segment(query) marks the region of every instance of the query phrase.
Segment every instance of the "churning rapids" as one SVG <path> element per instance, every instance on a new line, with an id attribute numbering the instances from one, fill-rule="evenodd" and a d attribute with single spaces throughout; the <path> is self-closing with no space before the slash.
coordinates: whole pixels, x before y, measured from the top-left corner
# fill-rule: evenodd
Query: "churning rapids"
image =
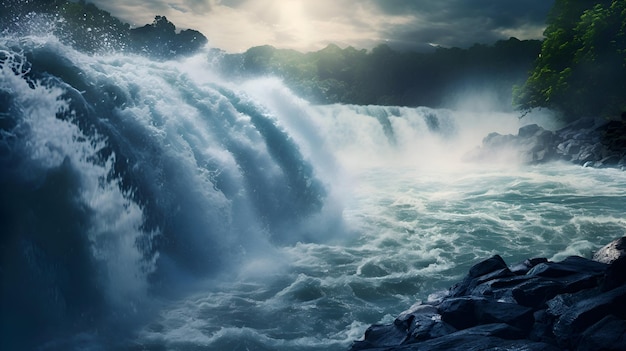
<path id="1" fill-rule="evenodd" d="M 50 38 L 4 39 L 0 43 L 0 280 L 0 348 L 58 350 L 343 350 L 362 335 L 368 324 L 388 321 L 418 300 L 425 300 L 459 280 L 472 264 L 497 252 L 508 262 L 539 256 L 557 259 L 573 254 L 584 255 L 625 232 L 626 173 L 612 169 L 591 169 L 565 164 L 526 166 L 509 163 L 471 164 L 462 158 L 490 132 L 515 133 L 521 124 L 514 114 L 439 109 L 337 105 L 313 106 L 295 96 L 276 79 L 267 78 L 234 85 L 213 74 L 206 53 L 178 61 L 156 62 L 134 55 L 86 56 Z"/>

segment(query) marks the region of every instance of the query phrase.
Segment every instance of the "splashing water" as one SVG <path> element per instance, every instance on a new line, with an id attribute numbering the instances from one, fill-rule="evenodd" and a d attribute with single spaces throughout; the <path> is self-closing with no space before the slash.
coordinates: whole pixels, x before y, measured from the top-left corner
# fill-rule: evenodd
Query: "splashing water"
<path id="1" fill-rule="evenodd" d="M 0 43 L 0 172 L 1 290 L 1 348 L 85 349 L 344 350 L 372 323 L 388 321 L 418 300 L 425 300 L 458 280 L 474 262 L 497 252 L 510 263 L 536 255 L 556 259 L 572 254 L 585 255 L 624 232 L 623 204 L 626 176 L 619 170 L 582 168 L 564 164 L 527 166 L 511 163 L 472 164 L 461 161 L 489 132 L 514 133 L 521 123 L 511 114 L 423 108 L 337 105 L 313 106 L 293 95 L 279 80 L 268 78 L 233 84 L 213 73 L 204 54 L 178 61 L 158 62 L 127 55 L 85 56 L 53 40 L 33 38 L 16 43 L 7 39 Z"/>

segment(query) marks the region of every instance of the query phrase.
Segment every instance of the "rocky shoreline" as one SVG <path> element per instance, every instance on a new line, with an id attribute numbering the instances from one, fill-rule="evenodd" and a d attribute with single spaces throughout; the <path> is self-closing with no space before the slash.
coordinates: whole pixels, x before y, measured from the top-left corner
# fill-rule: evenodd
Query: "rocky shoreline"
<path id="1" fill-rule="evenodd" d="M 473 266 L 462 281 L 449 289 L 446 295 L 436 300 L 416 304 L 398 316 L 392 324 L 370 326 L 365 333 L 364 339 L 353 343 L 350 351 L 431 350 L 526 350 L 530 351 L 549 350 L 626 350 L 626 236 L 605 246 L 594 255 L 593 259 L 571 256 L 560 262 L 551 262 L 544 258 L 533 258 L 509 267 L 498 254 Z"/>
<path id="2" fill-rule="evenodd" d="M 605 246 L 594 255 L 593 259 L 571 256 L 560 262 L 551 262 L 544 258 L 533 258 L 509 267 L 498 254 L 473 266 L 462 281 L 449 289 L 445 296 L 436 300 L 417 304 L 398 316 L 392 324 L 370 326 L 365 333 L 364 339 L 353 343 L 350 351 L 373 350 L 380 351 L 403 350 L 464 350 L 575 350 L 579 351 L 596 350 L 626 350 L 626 236 Z"/>
<path id="3" fill-rule="evenodd" d="M 626 168 L 626 119 L 614 120 L 594 119 L 590 118 L 579 120 L 561 129 L 554 131 L 547 130 L 535 124 L 528 125 L 520 128 L 517 135 L 504 135 L 497 133 L 492 133 L 485 137 L 481 146 L 465 155 L 467 160 L 474 161 L 488 162 L 492 160 L 505 160 L 514 159 L 527 164 L 534 164 L 552 161 L 567 161 L 587 167 L 607 167 Z"/>

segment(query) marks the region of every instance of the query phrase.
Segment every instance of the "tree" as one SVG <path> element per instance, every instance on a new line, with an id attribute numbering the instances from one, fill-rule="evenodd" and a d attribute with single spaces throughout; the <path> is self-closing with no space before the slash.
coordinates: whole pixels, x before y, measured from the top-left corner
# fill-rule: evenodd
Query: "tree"
<path id="1" fill-rule="evenodd" d="M 206 37 L 198 31 L 188 29 L 176 34 L 176 27 L 163 16 L 156 16 L 153 23 L 140 28 L 132 29 L 129 24 L 125 23 L 114 17 L 109 13 L 84 0 L 75 1 L 61 0 L 1 0 L 0 5 L 0 27 L 4 31 L 21 35 L 27 35 L 52 32 L 64 43 L 84 52 L 91 53 L 108 53 L 118 51 L 144 53 L 156 58 L 163 59 L 194 53 L 208 42 Z M 41 15 L 42 21 L 31 21 Z"/>
<path id="2" fill-rule="evenodd" d="M 148 24 L 144 26 L 130 30 L 131 46 L 133 50 L 158 58 L 167 58 L 178 55 L 191 53 L 197 50 L 206 44 L 207 40 L 201 33 L 194 30 L 185 30 L 177 34 L 175 25 L 164 16 L 156 15 L 152 24 Z"/>
<path id="3" fill-rule="evenodd" d="M 559 112 L 564 120 L 568 121 L 587 116 L 620 114 L 626 107 L 626 3 L 622 0 L 597 0 L 593 1 L 557 0 L 548 18 L 542 50 L 525 84 L 514 91 L 514 100 L 516 107 L 526 112 L 532 109 L 545 107 Z"/>

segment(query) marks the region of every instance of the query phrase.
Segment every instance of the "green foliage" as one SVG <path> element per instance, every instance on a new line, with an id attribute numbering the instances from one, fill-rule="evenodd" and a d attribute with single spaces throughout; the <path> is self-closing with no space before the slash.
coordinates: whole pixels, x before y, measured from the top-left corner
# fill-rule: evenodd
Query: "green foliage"
<path id="1" fill-rule="evenodd" d="M 500 98 L 504 104 L 511 105 L 511 86 L 523 82 L 534 59 L 538 55 L 541 43 L 537 41 L 522 41 L 513 38 L 499 42 L 492 46 L 476 45 L 468 49 L 450 48 L 439 48 L 430 53 L 398 52 L 383 44 L 369 51 L 349 47 L 342 49 L 335 45 L 331 45 L 317 52 L 301 53 L 291 50 L 282 50 L 267 46 L 255 47 L 242 54 L 225 55 L 221 62 L 221 68 L 230 77 L 235 76 L 246 77 L 262 75 L 272 75 L 280 77 L 298 94 L 316 103 L 341 103 L 420 106 L 441 106 L 446 104 L 446 96 L 464 87 L 477 89 L 490 88 L 500 93 Z"/>
<path id="2" fill-rule="evenodd" d="M 568 121 L 587 116 L 602 115 L 610 116 L 618 114 L 626 108 L 626 3 L 622 0 L 599 0 L 591 1 L 557 0 L 549 17 L 541 52 L 530 75 L 524 85 L 516 88 L 514 92 L 514 100 L 517 107 L 525 111 L 540 107 L 549 108 L 560 112 L 563 118 Z"/>

